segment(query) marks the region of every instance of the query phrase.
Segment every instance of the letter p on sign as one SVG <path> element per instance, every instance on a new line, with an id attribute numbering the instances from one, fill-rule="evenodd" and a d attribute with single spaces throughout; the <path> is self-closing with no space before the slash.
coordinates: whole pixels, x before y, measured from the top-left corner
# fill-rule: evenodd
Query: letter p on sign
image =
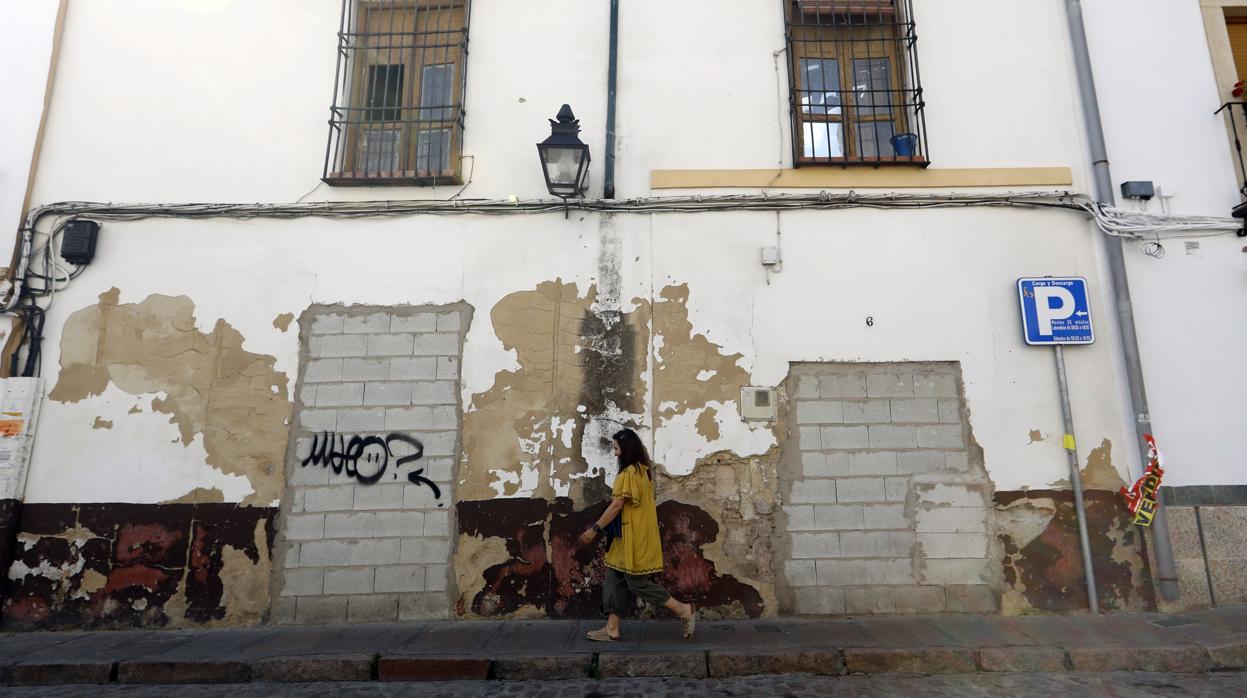
<path id="1" fill-rule="evenodd" d="M 1040 335 L 1053 336 L 1053 320 L 1065 320 L 1073 316 L 1075 312 L 1075 299 L 1072 293 L 1064 288 L 1058 287 L 1043 287 L 1034 289 L 1036 305 L 1036 312 Z"/>

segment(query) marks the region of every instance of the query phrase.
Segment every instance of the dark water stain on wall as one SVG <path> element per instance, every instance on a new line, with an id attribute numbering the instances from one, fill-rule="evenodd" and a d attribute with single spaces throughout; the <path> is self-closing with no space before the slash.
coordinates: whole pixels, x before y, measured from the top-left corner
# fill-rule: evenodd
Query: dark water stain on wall
<path id="1" fill-rule="evenodd" d="M 259 623 L 267 606 L 267 589 L 276 509 L 225 504 L 27 504 L 22 507 L 13 559 L 5 583 L 2 625 L 13 629 L 85 627 L 90 628 L 183 626 L 224 621 L 232 624 Z"/>
<path id="2" fill-rule="evenodd" d="M 542 499 L 500 499 L 457 503 L 460 536 L 502 539 L 509 559 L 484 569 L 479 587 L 464 589 L 458 613 L 496 618 L 534 609 L 551 618 L 597 617 L 600 613 L 600 585 L 603 574 L 601 545 L 579 546 L 578 537 L 605 510 L 605 501 L 578 511 L 567 497 L 550 502 Z M 729 575 L 718 574 L 713 563 L 705 558 L 701 547 L 716 540 L 720 526 L 702 509 L 670 500 L 657 506 L 666 568 L 657 580 L 679 599 L 692 602 L 710 614 L 728 617 L 759 617 L 765 608 L 759 591 Z"/>
<path id="3" fill-rule="evenodd" d="M 0 499 L 0 602 L 3 602 L 4 578 L 11 562 L 16 534 L 16 526 L 22 503 L 17 499 Z"/>
<path id="4" fill-rule="evenodd" d="M 1015 612 L 1037 611 L 1062 612 L 1086 610 L 1088 603 L 1073 495 L 1069 490 L 1000 491 L 995 494 L 997 517 L 1002 523 L 998 535 L 1002 545 L 1002 561 L 1006 594 L 1023 601 Z M 1132 522 L 1117 492 L 1089 489 L 1085 494 L 1088 533 L 1100 607 L 1104 610 L 1135 611 L 1155 610 L 1156 604 L 1144 535 Z M 1011 526 L 1006 521 L 1021 522 L 1029 517 L 1030 524 Z"/>

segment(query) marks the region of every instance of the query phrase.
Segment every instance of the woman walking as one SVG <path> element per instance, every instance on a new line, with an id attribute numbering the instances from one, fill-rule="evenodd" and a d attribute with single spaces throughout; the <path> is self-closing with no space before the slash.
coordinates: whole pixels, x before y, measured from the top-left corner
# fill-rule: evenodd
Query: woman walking
<path id="1" fill-rule="evenodd" d="M 607 623 L 603 628 L 586 633 L 590 640 L 606 642 L 617 641 L 620 636 L 620 616 L 625 610 L 628 591 L 655 607 L 665 607 L 677 615 L 683 623 L 683 638 L 690 639 L 695 632 L 696 616 L 694 606 L 678 601 L 652 580 L 651 576 L 664 570 L 652 477 L 652 464 L 639 437 L 633 430 L 625 428 L 613 435 L 613 448 L 618 459 L 619 471 L 613 486 L 611 503 L 598 520 L 580 538 L 581 543 L 587 545 L 606 529 L 610 538 L 604 562 L 607 568 L 603 589 L 603 606 L 608 615 Z M 610 526 L 617 516 L 621 517 L 621 526 Z"/>

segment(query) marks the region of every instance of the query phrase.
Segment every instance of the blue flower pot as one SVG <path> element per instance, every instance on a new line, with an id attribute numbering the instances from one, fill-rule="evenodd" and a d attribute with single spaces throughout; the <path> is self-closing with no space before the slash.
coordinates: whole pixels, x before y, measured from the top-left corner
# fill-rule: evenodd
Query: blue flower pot
<path id="1" fill-rule="evenodd" d="M 916 155 L 918 144 L 918 135 L 911 133 L 902 133 L 893 136 L 890 141 L 896 156 L 901 157 L 912 157 Z"/>

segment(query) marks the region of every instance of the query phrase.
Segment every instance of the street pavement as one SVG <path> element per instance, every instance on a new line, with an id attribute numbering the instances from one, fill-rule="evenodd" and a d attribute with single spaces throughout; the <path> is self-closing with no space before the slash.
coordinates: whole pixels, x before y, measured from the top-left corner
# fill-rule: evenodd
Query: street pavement
<path id="1" fill-rule="evenodd" d="M 988 695 L 1009 694 L 1008 681 L 1036 682 L 1033 689 L 1043 695 L 1048 681 L 1062 693 L 1109 690 L 1105 672 L 1156 672 L 1131 681 L 1155 682 L 1162 692 L 1168 680 L 1188 695 L 1216 694 L 1220 688 L 1233 688 L 1228 695 L 1247 695 L 1242 683 L 1247 663 L 1247 607 L 1226 607 L 1182 614 L 1051 615 L 1019 617 L 959 614 L 818 619 L 771 619 L 701 622 L 695 640 L 681 640 L 679 623 L 669 621 L 625 621 L 621 643 L 592 643 L 583 634 L 601 621 L 474 621 L 313 626 L 272 626 L 227 630 L 72 631 L 0 634 L 0 685 L 98 684 L 89 690 L 100 693 L 109 684 L 234 684 L 229 693 L 271 692 L 317 681 L 308 694 L 324 693 L 331 686 L 381 688 L 385 682 L 423 681 L 422 694 L 437 681 L 460 680 L 445 695 L 510 694 L 588 695 L 610 688 L 628 696 L 634 685 L 663 694 L 754 691 L 784 695 L 827 690 L 901 690 L 911 680 L 915 691 L 982 690 Z M 613 679 L 684 679 L 688 681 L 617 683 Z M 933 675 L 923 679 L 906 679 L 898 674 Z M 525 685 L 524 681 L 563 682 Z"/>

